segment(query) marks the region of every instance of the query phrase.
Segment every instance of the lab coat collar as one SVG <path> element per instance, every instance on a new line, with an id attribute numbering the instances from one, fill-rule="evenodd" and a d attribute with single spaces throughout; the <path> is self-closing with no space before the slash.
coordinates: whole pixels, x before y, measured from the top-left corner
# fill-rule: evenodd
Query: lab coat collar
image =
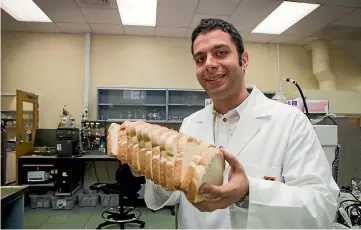
<path id="1" fill-rule="evenodd" d="M 227 151 L 233 154 L 237 157 L 242 153 L 242 151 L 253 137 L 267 120 L 271 113 L 272 102 L 255 86 L 252 86 L 250 95 L 248 97 L 244 107 L 242 105 L 242 109 L 239 121 L 232 137 L 230 141 L 226 150 Z M 200 130 L 204 130 L 202 132 L 201 139 L 209 143 L 214 144 L 213 116 L 213 104 L 206 106 L 204 111 L 204 115 L 196 122 L 202 126 Z M 226 163 L 226 169 L 230 166 Z"/>

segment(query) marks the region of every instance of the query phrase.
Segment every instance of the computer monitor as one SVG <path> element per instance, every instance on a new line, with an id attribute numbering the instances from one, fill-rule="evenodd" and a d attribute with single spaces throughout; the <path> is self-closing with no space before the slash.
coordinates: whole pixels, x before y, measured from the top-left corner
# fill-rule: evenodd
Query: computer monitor
<path id="1" fill-rule="evenodd" d="M 39 129 L 41 128 L 37 129 L 36 130 L 35 134 L 34 147 L 54 147 L 55 149 L 57 140 L 56 137 L 56 130 L 58 129 Z"/>

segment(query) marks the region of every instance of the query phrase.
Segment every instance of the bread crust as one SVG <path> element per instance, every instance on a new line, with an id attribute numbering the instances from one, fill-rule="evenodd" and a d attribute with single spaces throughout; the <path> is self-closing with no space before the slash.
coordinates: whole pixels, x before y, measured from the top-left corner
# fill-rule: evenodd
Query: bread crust
<path id="1" fill-rule="evenodd" d="M 178 153 L 177 153 L 175 162 L 174 171 L 174 187 L 176 190 L 180 190 L 181 188 L 182 178 L 183 158 L 184 153 L 182 152 Z"/>
<path id="2" fill-rule="evenodd" d="M 150 180 L 153 180 L 152 165 L 152 151 L 147 151 L 146 153 L 146 157 L 145 162 L 146 162 L 145 166 L 146 164 L 145 171 L 145 177 Z"/>
<path id="3" fill-rule="evenodd" d="M 146 169 L 146 152 L 147 152 L 146 148 L 141 148 L 140 150 L 139 159 L 140 171 L 142 175 L 145 175 Z"/>

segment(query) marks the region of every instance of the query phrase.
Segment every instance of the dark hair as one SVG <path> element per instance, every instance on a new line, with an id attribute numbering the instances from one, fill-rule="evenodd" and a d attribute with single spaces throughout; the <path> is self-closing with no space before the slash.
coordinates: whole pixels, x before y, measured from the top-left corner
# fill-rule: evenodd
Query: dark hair
<path id="1" fill-rule="evenodd" d="M 207 19 L 202 19 L 199 25 L 193 30 L 191 38 L 192 42 L 191 51 L 193 56 L 194 52 L 193 46 L 195 40 L 199 34 L 203 34 L 211 31 L 216 29 L 220 29 L 225 32 L 229 33 L 231 37 L 231 39 L 235 44 L 237 49 L 239 60 L 240 65 L 242 65 L 242 55 L 244 51 L 244 47 L 242 38 L 238 31 L 237 30 L 232 24 L 221 19 L 209 18 Z"/>

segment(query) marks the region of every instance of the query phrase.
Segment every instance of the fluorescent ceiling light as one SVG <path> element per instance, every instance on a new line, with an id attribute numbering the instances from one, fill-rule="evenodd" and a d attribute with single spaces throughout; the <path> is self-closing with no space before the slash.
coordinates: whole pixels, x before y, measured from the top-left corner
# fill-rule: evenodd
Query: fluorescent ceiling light
<path id="1" fill-rule="evenodd" d="M 281 4 L 251 32 L 253 33 L 272 34 L 280 34 L 282 33 L 300 20 L 320 6 L 319 4 L 314 4 L 298 2 L 293 2 L 285 1 Z"/>
<path id="2" fill-rule="evenodd" d="M 123 25 L 148 26 L 155 26 L 156 24 L 156 18 L 157 0 L 117 0 L 117 3 L 119 12 L 122 22 Z"/>
<path id="3" fill-rule="evenodd" d="M 1 8 L 3 9 L 10 15 L 18 21 L 39 22 L 52 22 L 50 18 L 31 0 L 1 0 Z"/>

